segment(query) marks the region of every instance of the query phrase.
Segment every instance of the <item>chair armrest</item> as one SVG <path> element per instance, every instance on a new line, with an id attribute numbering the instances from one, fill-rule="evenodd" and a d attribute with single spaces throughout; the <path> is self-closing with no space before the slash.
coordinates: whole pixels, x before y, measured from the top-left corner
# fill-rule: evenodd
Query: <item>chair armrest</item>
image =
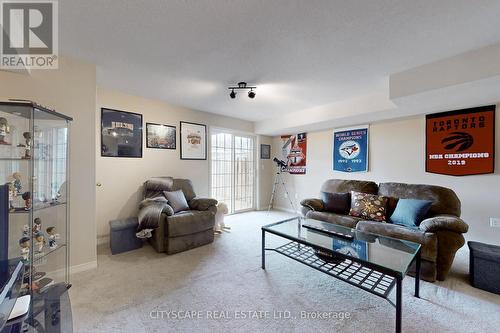
<path id="1" fill-rule="evenodd" d="M 170 216 L 174 215 L 174 211 L 172 207 L 169 205 L 167 200 L 163 197 L 155 197 L 153 198 L 147 198 L 140 202 L 139 206 L 139 210 L 140 214 L 145 214 L 152 213 L 159 210 L 168 216 Z"/>
<path id="2" fill-rule="evenodd" d="M 166 215 L 167 216 L 173 216 L 175 214 L 173 209 L 169 204 L 165 204 L 163 208 L 162 213 Z"/>
<path id="3" fill-rule="evenodd" d="M 426 219 L 419 224 L 419 229 L 425 232 L 435 232 L 441 230 L 446 230 L 455 232 L 460 233 L 466 233 L 468 230 L 468 224 L 458 217 L 451 215 L 439 215 L 434 217 Z"/>
<path id="4" fill-rule="evenodd" d="M 156 229 L 161 224 L 161 220 L 164 215 L 169 216 L 174 215 L 174 211 L 172 207 L 167 203 L 166 199 L 161 197 L 157 197 L 143 200 L 139 206 L 138 220 L 139 222 L 138 231 L 145 229 Z"/>
<path id="5" fill-rule="evenodd" d="M 324 205 L 322 200 L 318 199 L 305 199 L 300 202 L 300 203 L 302 206 L 310 209 L 314 211 L 324 211 Z"/>
<path id="6" fill-rule="evenodd" d="M 214 211 L 215 208 L 218 202 L 217 200 L 209 198 L 193 198 L 193 199 L 189 201 L 189 206 L 191 210 L 205 211 L 209 210 Z"/>

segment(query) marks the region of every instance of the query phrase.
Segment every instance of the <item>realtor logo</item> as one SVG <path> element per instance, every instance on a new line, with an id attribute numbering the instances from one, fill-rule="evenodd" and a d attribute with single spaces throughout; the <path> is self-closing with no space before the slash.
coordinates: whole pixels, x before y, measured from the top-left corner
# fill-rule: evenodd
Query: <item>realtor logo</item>
<path id="1" fill-rule="evenodd" d="M 0 68 L 5 69 L 58 69 L 58 20 L 57 1 L 1 1 L 1 21 L 2 31 L 1 38 L 1 55 Z"/>

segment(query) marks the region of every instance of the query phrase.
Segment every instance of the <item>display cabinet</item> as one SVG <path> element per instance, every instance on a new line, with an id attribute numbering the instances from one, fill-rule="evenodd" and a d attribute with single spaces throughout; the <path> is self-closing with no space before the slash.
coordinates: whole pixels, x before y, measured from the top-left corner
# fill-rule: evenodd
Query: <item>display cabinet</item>
<path id="1" fill-rule="evenodd" d="M 30 293 L 32 302 L 29 324 L 43 325 L 43 321 L 36 318 L 47 317 L 45 300 L 48 296 L 69 288 L 69 143 L 71 118 L 57 112 L 28 101 L 9 101 L 0 103 L 0 261 L 21 257 L 24 263 L 25 271 L 22 290 L 25 294 Z"/>

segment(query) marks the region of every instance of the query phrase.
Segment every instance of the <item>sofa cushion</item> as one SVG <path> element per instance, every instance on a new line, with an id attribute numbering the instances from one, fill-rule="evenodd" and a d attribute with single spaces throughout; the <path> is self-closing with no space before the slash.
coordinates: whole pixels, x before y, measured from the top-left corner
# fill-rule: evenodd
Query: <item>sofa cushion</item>
<path id="1" fill-rule="evenodd" d="M 387 223 L 381 223 L 373 221 L 359 221 L 356 226 L 356 229 L 361 231 L 409 241 L 421 244 L 422 246 L 422 258 L 429 261 L 436 262 L 437 258 L 437 236 L 433 233 L 427 233 L 415 228 L 408 228 L 403 226 Z"/>
<path id="2" fill-rule="evenodd" d="M 419 225 L 422 221 L 426 215 L 432 204 L 432 201 L 427 200 L 411 199 L 400 199 L 397 204 L 396 208 L 394 212 L 390 217 L 389 222 L 406 226 L 411 227 L 415 227 Z"/>
<path id="3" fill-rule="evenodd" d="M 394 197 L 387 197 L 387 206 L 386 211 L 387 217 L 390 217 L 394 212 L 397 206 L 399 199 Z"/>
<path id="4" fill-rule="evenodd" d="M 168 221 L 167 223 L 167 227 L 165 231 L 167 237 L 174 237 L 191 234 L 211 229 L 214 227 L 214 213 L 210 211 L 199 211 L 189 210 L 180 212 L 172 216 L 167 217 Z"/>
<path id="5" fill-rule="evenodd" d="M 362 219 L 354 217 L 353 216 L 337 214 L 329 212 L 308 211 L 306 215 L 307 218 L 309 218 L 327 222 L 351 228 L 355 228 L 357 222 Z"/>
<path id="6" fill-rule="evenodd" d="M 386 216 L 387 198 L 383 196 L 375 195 L 371 194 L 352 191 L 351 194 L 351 208 L 349 212 L 349 215 L 369 220 L 377 221 L 381 222 L 386 221 Z"/>
<path id="7" fill-rule="evenodd" d="M 362 192 L 364 193 L 377 194 L 378 190 L 378 186 L 376 183 L 369 181 L 351 180 L 333 179 L 329 179 L 322 184 L 321 190 L 322 192 L 339 193 L 349 193 L 352 191 Z"/>
<path id="8" fill-rule="evenodd" d="M 189 206 L 182 190 L 178 190 L 176 191 L 164 191 L 165 196 L 168 201 L 168 203 L 172 208 L 174 212 L 175 213 L 189 209 Z"/>
<path id="9" fill-rule="evenodd" d="M 350 208 L 351 194 L 349 193 L 339 193 L 321 192 L 321 198 L 324 204 L 324 211 L 331 212 L 341 214 L 348 214 Z"/>
<path id="10" fill-rule="evenodd" d="M 426 217 L 430 217 L 445 214 L 457 216 L 459 217 L 461 212 L 461 204 L 459 199 L 453 190 L 443 187 L 431 185 L 410 184 L 400 183 L 380 183 L 379 188 L 378 195 L 412 199 L 429 200 L 433 202 Z"/>

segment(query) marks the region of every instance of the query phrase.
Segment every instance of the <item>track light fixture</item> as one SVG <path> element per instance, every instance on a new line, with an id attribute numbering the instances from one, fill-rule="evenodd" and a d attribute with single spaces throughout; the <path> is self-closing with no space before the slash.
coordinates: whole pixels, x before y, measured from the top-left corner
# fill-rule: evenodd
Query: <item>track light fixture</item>
<path id="1" fill-rule="evenodd" d="M 238 86 L 232 86 L 227 88 L 231 91 L 229 95 L 233 100 L 236 96 L 236 94 L 235 90 L 246 89 L 248 89 L 249 90 L 248 95 L 248 97 L 252 99 L 255 98 L 256 94 L 253 90 L 257 88 L 258 87 L 252 86 L 247 86 L 247 83 L 245 82 L 240 82 L 236 85 Z"/>
<path id="2" fill-rule="evenodd" d="M 248 97 L 252 99 L 255 98 L 256 94 L 257 93 L 253 92 L 252 88 L 248 93 Z"/>

